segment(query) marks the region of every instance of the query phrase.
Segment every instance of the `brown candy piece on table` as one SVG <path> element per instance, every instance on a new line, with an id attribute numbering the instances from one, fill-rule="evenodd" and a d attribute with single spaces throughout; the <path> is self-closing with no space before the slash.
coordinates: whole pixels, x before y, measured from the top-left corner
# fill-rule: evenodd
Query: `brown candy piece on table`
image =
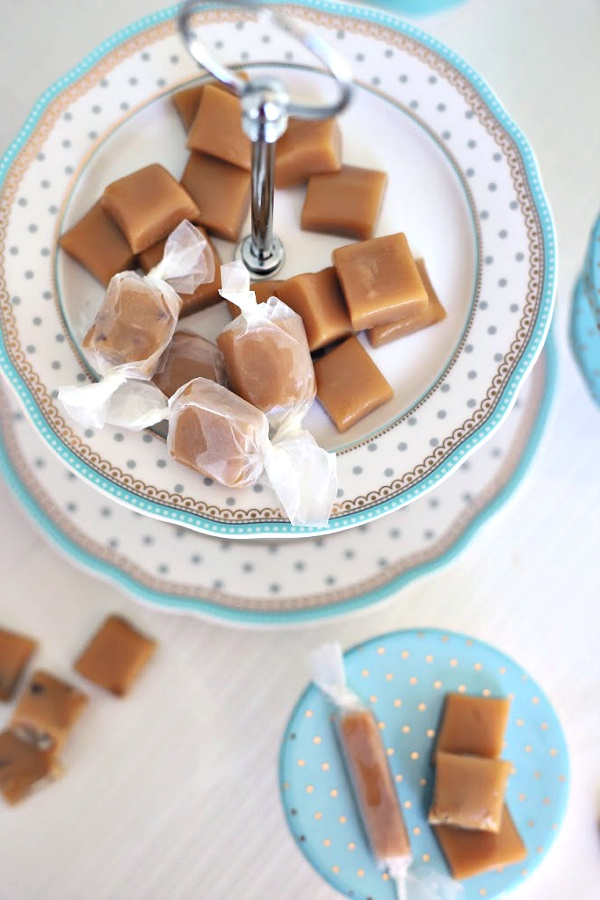
<path id="1" fill-rule="evenodd" d="M 175 333 L 169 346 L 161 358 L 157 371 L 152 380 L 166 396 L 170 397 L 181 387 L 197 377 L 202 377 L 222 384 L 226 383 L 223 362 L 220 352 L 216 346 L 198 334 L 181 330 Z"/>
<path id="2" fill-rule="evenodd" d="M 404 234 L 398 233 L 344 246 L 333 251 L 332 256 L 349 311 L 353 327 L 357 331 L 377 325 L 389 323 L 424 311 L 429 301 L 427 294 Z"/>
<path id="3" fill-rule="evenodd" d="M 31 741 L 21 737 L 12 730 L 7 730 L 0 733 L 0 792 L 7 803 L 14 805 L 25 798 L 45 780 L 53 777 L 59 774 L 60 768 L 55 760 L 53 748 L 42 749 Z"/>
<path id="4" fill-rule="evenodd" d="M 388 765 L 379 729 L 372 713 L 363 709 L 341 714 L 337 724 L 340 741 L 372 851 L 378 861 L 399 858 L 411 859 L 410 841 Z"/>
<path id="5" fill-rule="evenodd" d="M 197 113 L 189 131 L 187 145 L 189 149 L 208 154 L 249 171 L 251 167 L 252 145 L 250 140 L 243 130 L 240 100 L 228 92 L 208 83 L 203 91 Z"/>
<path id="6" fill-rule="evenodd" d="M 75 670 L 84 677 L 117 696 L 121 697 L 127 694 L 155 652 L 157 645 L 156 641 L 144 635 L 122 617 L 112 614 L 102 624 L 74 664 Z"/>
<path id="7" fill-rule="evenodd" d="M 118 279 L 111 282 L 102 306 L 82 342 L 83 348 L 92 350 L 113 366 L 146 361 L 155 354 L 169 338 L 170 331 L 173 327 L 173 317 L 163 296 L 159 289 L 146 283 L 140 278 L 132 277 L 131 281 L 123 286 L 118 286 Z M 152 375 L 154 366 L 150 366 L 147 374 Z"/>
<path id="8" fill-rule="evenodd" d="M 105 287 L 116 273 L 133 268 L 135 261 L 135 256 L 122 233 L 113 220 L 103 209 L 99 200 L 77 223 L 59 238 L 59 246 L 95 277 Z"/>
<path id="9" fill-rule="evenodd" d="M 527 856 L 527 851 L 508 809 L 505 804 L 502 812 L 500 831 L 496 834 L 483 831 L 470 831 L 447 825 L 434 825 L 433 829 L 447 863 L 454 878 L 459 879 L 469 878 L 500 866 L 510 865 L 524 860 Z"/>
<path id="10" fill-rule="evenodd" d="M 498 758 L 502 751 L 505 731 L 507 725 L 510 706 L 510 700 L 506 698 L 490 698 L 450 692 L 446 697 L 441 722 L 438 731 L 434 754 L 434 762 L 438 752 L 458 754 L 469 754 L 489 758 Z"/>
<path id="11" fill-rule="evenodd" d="M 313 352 L 351 334 L 353 329 L 334 268 L 328 267 L 320 272 L 303 274 L 287 279 L 282 290 L 282 300 L 302 317 L 306 332 L 309 348 Z"/>
<path id="12" fill-rule="evenodd" d="M 489 759 L 484 757 L 438 752 L 436 760 L 436 775 L 433 801 L 428 817 L 429 824 L 445 824 L 471 830 L 477 830 L 498 833 L 500 829 L 505 793 L 512 766 L 507 760 Z"/>
<path id="13" fill-rule="evenodd" d="M 372 347 L 378 347 L 396 339 L 415 333 L 439 322 L 446 318 L 446 313 L 430 281 L 423 259 L 418 259 L 416 265 L 428 295 L 429 301 L 424 311 L 401 319 L 396 322 L 375 326 L 367 330 L 367 337 Z"/>
<path id="14" fill-rule="evenodd" d="M 393 397 L 393 390 L 373 361 L 354 335 L 333 349 L 323 357 L 315 361 L 314 366 L 317 383 L 317 397 L 334 423 L 339 432 L 343 432 L 374 410 Z"/>
<path id="15" fill-rule="evenodd" d="M 245 317 L 238 317 L 217 336 L 217 344 L 223 356 L 228 383 L 235 393 L 266 414 L 272 416 L 272 425 L 292 409 L 307 408 L 314 398 L 316 391 L 315 375 L 302 319 L 279 300 L 269 301 L 260 308 L 267 308 L 272 302 L 283 315 L 259 321 L 252 321 L 247 325 Z"/>
<path id="16" fill-rule="evenodd" d="M 25 636 L 0 628 L 0 701 L 8 702 L 12 699 L 18 683 L 32 655 L 37 647 L 37 642 Z"/>
<path id="17" fill-rule="evenodd" d="M 101 200 L 102 207 L 114 220 L 125 236 L 133 252 L 137 254 L 166 237 L 185 219 L 197 221 L 199 213 L 198 208 L 187 192 L 163 166 L 158 164 L 151 164 L 111 183 L 105 190 Z"/>
<path id="18" fill-rule="evenodd" d="M 341 166 L 341 134 L 338 122 L 335 118 L 318 121 L 303 120 L 290 118 L 286 131 L 276 143 L 275 184 L 276 188 L 284 188 L 303 183 L 313 174 L 339 171 Z"/>
<path id="19" fill-rule="evenodd" d="M 214 158 L 206 154 L 192 152 L 184 170 L 181 182 L 195 202 L 199 210 L 197 221 L 209 231 L 215 235 L 230 241 L 238 241 L 250 204 L 250 177 L 247 172 L 219 159 Z"/>
<path id="20" fill-rule="evenodd" d="M 303 230 L 336 235 L 340 235 L 361 240 L 369 239 L 373 237 L 387 183 L 387 175 L 380 171 L 344 165 L 338 173 L 313 175 L 309 180 L 301 217 L 301 226 Z"/>
<path id="21" fill-rule="evenodd" d="M 218 89 L 232 93 L 230 87 L 218 81 L 212 80 L 187 88 L 182 89 L 171 95 L 171 99 L 186 131 L 188 131 L 197 113 L 203 92 L 207 84 L 210 84 Z M 235 73 L 245 81 L 248 81 L 249 77 L 246 72 L 240 70 Z"/>
<path id="22" fill-rule="evenodd" d="M 41 747 L 51 747 L 55 753 L 59 754 L 73 727 L 88 703 L 88 697 L 74 686 L 40 669 L 32 676 L 21 697 L 10 721 L 10 727 L 23 737 L 27 738 Z"/>
<path id="23" fill-rule="evenodd" d="M 282 280 L 266 280 L 251 283 L 250 287 L 255 294 L 257 303 L 265 303 L 270 297 L 274 296 L 285 301 L 281 294 L 281 288 L 286 282 Z M 236 318 L 240 313 L 239 307 L 231 301 L 227 301 L 227 307 L 232 318 Z"/>
<path id="24" fill-rule="evenodd" d="M 256 469 L 262 470 L 262 448 L 268 436 L 268 426 L 265 416 L 257 409 L 222 386 L 198 378 L 186 386 L 177 399 L 178 409 L 169 426 L 168 445 L 170 455 L 182 464 L 229 487 L 242 487 L 255 482 L 258 476 Z"/>
<path id="25" fill-rule="evenodd" d="M 215 276 L 212 281 L 199 284 L 193 294 L 180 294 L 182 305 L 179 318 L 183 318 L 222 301 L 218 291 L 221 283 L 220 278 L 220 258 L 210 239 L 202 229 L 198 229 L 206 238 L 209 247 L 212 253 L 215 272 Z M 141 267 L 146 274 L 162 260 L 167 239 L 166 238 L 139 254 L 139 262 Z"/>

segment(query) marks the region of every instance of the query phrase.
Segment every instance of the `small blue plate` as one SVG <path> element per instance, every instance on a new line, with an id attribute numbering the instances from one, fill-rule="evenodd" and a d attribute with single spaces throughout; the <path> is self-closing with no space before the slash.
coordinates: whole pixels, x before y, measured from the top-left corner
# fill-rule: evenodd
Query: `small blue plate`
<path id="1" fill-rule="evenodd" d="M 448 870 L 426 818 L 434 779 L 430 758 L 445 694 L 454 690 L 471 694 L 511 697 L 512 703 L 503 757 L 513 762 L 513 773 L 508 783 L 507 804 L 529 852 L 526 861 L 464 880 L 464 900 L 490 900 L 504 895 L 530 875 L 551 847 L 564 816 L 568 794 L 569 766 L 566 742 L 555 713 L 538 685 L 516 664 L 493 647 L 463 635 L 433 630 L 410 630 L 387 634 L 355 647 L 344 654 L 349 685 L 371 706 L 379 722 L 410 836 L 415 861 L 443 872 Z M 299 700 L 288 723 L 280 753 L 280 783 L 283 806 L 292 835 L 314 869 L 343 895 L 360 900 L 396 900 L 394 884 L 374 864 L 361 827 L 330 719 L 331 708 L 318 689 L 310 684 Z"/>

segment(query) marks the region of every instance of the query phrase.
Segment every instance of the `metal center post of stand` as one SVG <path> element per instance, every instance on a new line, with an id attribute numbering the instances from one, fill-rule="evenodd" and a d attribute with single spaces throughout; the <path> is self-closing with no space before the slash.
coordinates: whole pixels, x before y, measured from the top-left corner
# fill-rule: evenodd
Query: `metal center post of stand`
<path id="1" fill-rule="evenodd" d="M 292 103 L 284 85 L 276 79 L 250 79 L 247 83 L 232 70 L 224 66 L 211 56 L 190 23 L 194 12 L 202 4 L 197 0 L 185 0 L 180 9 L 178 20 L 179 30 L 187 49 L 196 61 L 240 98 L 242 109 L 242 128 L 252 142 L 251 191 L 251 233 L 242 241 L 239 250 L 243 263 L 255 279 L 270 277 L 278 271 L 285 259 L 285 248 L 273 230 L 275 157 L 275 144 L 286 130 L 289 117 L 317 120 L 330 118 L 340 113 L 349 104 L 352 93 L 352 77 L 349 65 L 325 40 L 279 11 L 255 4 L 250 0 L 226 0 L 225 4 L 250 10 L 262 24 L 274 25 L 299 41 L 324 64 L 337 83 L 340 97 L 332 105 L 310 106 Z"/>

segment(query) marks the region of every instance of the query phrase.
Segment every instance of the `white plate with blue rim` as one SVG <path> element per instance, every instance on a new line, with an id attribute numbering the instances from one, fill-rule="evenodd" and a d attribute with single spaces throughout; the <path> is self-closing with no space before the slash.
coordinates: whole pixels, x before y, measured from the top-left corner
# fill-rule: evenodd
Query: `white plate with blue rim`
<path id="1" fill-rule="evenodd" d="M 430 870 L 446 873 L 446 864 L 427 819 L 434 781 L 431 756 L 446 691 L 511 698 L 511 706 L 502 756 L 513 764 L 506 795 L 507 806 L 528 852 L 522 863 L 500 866 L 463 881 L 463 900 L 506 897 L 526 880 L 549 852 L 564 818 L 568 796 L 569 768 L 568 752 L 561 725 L 549 701 L 530 675 L 496 648 L 464 635 L 428 629 L 393 632 L 374 638 L 347 651 L 345 663 L 349 686 L 361 696 L 377 717 L 411 842 L 413 857 L 425 873 Z M 359 900 L 393 900 L 397 895 L 392 880 L 375 865 L 364 835 L 330 719 L 331 708 L 317 687 L 310 684 L 296 703 L 284 735 L 280 755 L 280 784 L 282 801 L 289 828 L 309 863 L 344 896 Z"/>
<path id="2" fill-rule="evenodd" d="M 419 30 L 377 10 L 314 0 L 288 9 L 343 52 L 352 63 L 358 86 L 356 100 L 342 120 L 344 162 L 387 170 L 390 179 L 377 234 L 405 231 L 414 251 L 422 255 L 448 315 L 443 323 L 371 353 L 394 389 L 394 398 L 341 437 L 316 402 L 305 421 L 320 443 L 338 454 L 339 492 L 328 526 L 312 533 L 330 533 L 360 525 L 405 506 L 440 483 L 504 422 L 545 341 L 553 305 L 555 282 L 554 231 L 536 163 L 527 141 L 483 80 L 453 52 Z M 198 71 L 176 34 L 173 8 L 146 18 L 114 35 L 44 94 L 0 165 L 0 198 L 5 213 L 0 222 L 0 363 L 40 437 L 73 472 L 102 493 L 138 512 L 222 537 L 300 537 L 308 530 L 287 523 L 270 490 L 259 486 L 233 492 L 173 463 L 159 435 L 83 428 L 69 419 L 55 398 L 59 385 L 89 381 L 93 376 L 79 341 L 101 302 L 102 291 L 85 272 L 56 249 L 57 236 L 77 220 L 113 179 L 151 162 L 160 162 L 179 177 L 186 159 L 185 137 L 169 99 L 173 90 L 198 78 Z M 314 59 L 282 32 L 269 32 L 236 9 L 209 8 L 198 13 L 197 22 L 205 42 L 228 64 L 243 64 L 251 74 L 277 70 L 292 90 L 322 94 L 325 78 L 313 69 Z M 277 194 L 275 226 L 288 251 L 283 277 L 328 266 L 332 249 L 348 241 L 298 231 L 303 189 L 291 189 Z M 185 322 L 211 338 L 228 319 L 223 308 L 217 307 Z M 233 247 L 221 243 L 223 259 L 231 258 Z"/>
<path id="3" fill-rule="evenodd" d="M 290 626 L 344 615 L 381 603 L 411 581 L 450 562 L 491 515 L 502 506 L 526 472 L 540 440 L 550 403 L 556 371 L 552 344 L 547 344 L 505 425 L 458 469 L 456 476 L 437 486 L 433 491 L 385 517 L 361 526 L 359 536 L 350 531 L 305 540 L 229 541 L 191 531 L 158 519 L 151 519 L 118 504 L 111 503 L 66 468 L 36 432 L 15 395 L 0 404 L 0 473 L 37 527 L 68 558 L 91 573 L 104 578 L 137 599 L 162 609 L 198 615 L 225 623 L 258 627 Z"/>

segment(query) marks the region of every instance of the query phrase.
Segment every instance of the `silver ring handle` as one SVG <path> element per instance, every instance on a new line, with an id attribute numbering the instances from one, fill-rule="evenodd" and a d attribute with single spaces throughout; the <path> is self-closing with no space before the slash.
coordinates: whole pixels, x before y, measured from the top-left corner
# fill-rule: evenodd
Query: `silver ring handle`
<path id="1" fill-rule="evenodd" d="M 256 13 L 258 20 L 267 25 L 273 25 L 296 39 L 322 62 L 337 83 L 339 90 L 339 96 L 336 102 L 321 106 L 297 104 L 291 102 L 287 104 L 287 115 L 304 119 L 325 119 L 334 117 L 343 111 L 348 105 L 351 99 L 353 90 L 352 73 L 348 62 L 323 39 L 283 13 L 272 8 L 259 5 L 249 0 L 223 0 L 224 4 L 244 8 Z M 217 79 L 231 88 L 240 98 L 247 86 L 243 80 L 211 55 L 192 27 L 191 19 L 196 9 L 206 6 L 199 0 L 183 0 L 178 16 L 178 27 L 183 40 L 194 59 Z"/>

